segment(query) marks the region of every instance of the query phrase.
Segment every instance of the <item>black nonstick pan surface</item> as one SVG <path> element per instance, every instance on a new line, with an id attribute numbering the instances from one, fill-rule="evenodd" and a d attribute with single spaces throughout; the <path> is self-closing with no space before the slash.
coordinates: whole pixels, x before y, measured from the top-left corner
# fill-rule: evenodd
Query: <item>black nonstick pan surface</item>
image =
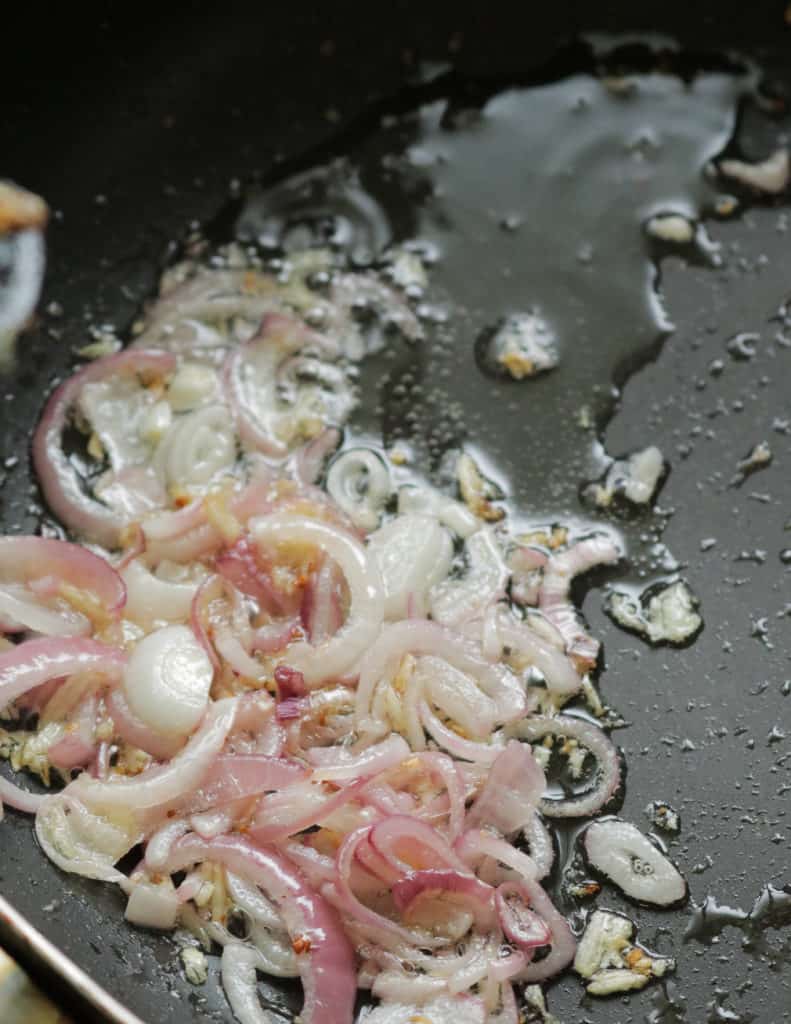
<path id="1" fill-rule="evenodd" d="M 630 913 L 645 945 L 679 960 L 675 975 L 623 1000 L 589 1000 L 573 975 L 550 987 L 550 1008 L 564 1024 L 784 1021 L 791 1017 L 789 982 L 791 793 L 791 590 L 791 313 L 791 215 L 782 199 L 760 200 L 738 191 L 739 213 L 719 220 L 711 210 L 723 189 L 703 175 L 703 165 L 723 150 L 761 159 L 791 138 L 791 27 L 783 4 L 576 4 L 525 5 L 519 17 L 493 4 L 444 11 L 415 3 L 266 11 L 254 19 L 218 7 L 149 16 L 107 10 L 102 20 L 69 10 L 47 23 L 20 15 L 18 44 L 4 42 L 0 173 L 46 196 L 54 213 L 48 236 L 49 264 L 39 323 L 20 341 L 18 365 L 0 378 L 0 517 L 4 531 L 34 532 L 42 517 L 27 449 L 46 392 L 69 368 L 90 327 L 110 324 L 123 333 L 195 221 L 219 241 L 289 221 L 299 191 L 279 183 L 344 157 L 347 163 L 309 177 L 318 201 L 342 206 L 358 260 L 390 238 L 428 237 L 442 253 L 432 276 L 429 343 L 365 365 L 361 408 L 350 429 L 412 439 L 423 466 L 441 465 L 442 451 L 464 442 L 479 450 L 520 511 L 580 515 L 579 486 L 594 469 L 588 452 L 597 436 L 612 455 L 657 443 L 672 466 L 654 512 L 617 518 L 635 559 L 625 578 L 642 585 L 677 568 L 701 600 L 705 629 L 689 648 L 653 648 L 615 626 L 603 612 L 603 577 L 584 594 L 584 614 L 605 647 L 602 693 L 628 724 L 616 735 L 629 767 L 622 815 L 647 829 L 646 804 L 666 799 L 680 812 L 682 828 L 669 850 L 690 882 L 691 904 L 679 912 L 636 910 L 606 887 L 596 905 Z M 185 982 L 171 940 L 126 926 L 116 891 L 58 871 L 38 850 L 29 821 L 10 811 L 0 829 L 0 890 L 28 920 L 145 1021 L 232 1020 L 216 976 L 198 989 Z M 557 330 L 564 361 L 556 372 L 532 382 L 499 381 L 483 373 L 475 356 L 498 316 L 538 306 Z M 705 237 L 689 249 L 651 247 L 640 221 L 652 201 L 686 203 L 705 216 Z M 736 481 L 738 461 L 764 439 L 773 453 L 770 466 Z M 260 986 L 263 994 L 286 1013 L 300 1007 L 296 988 Z M 378 204 L 376 217 L 359 210 L 345 185 L 355 176 Z M 745 97 L 736 85 L 754 60 L 761 99 Z M 641 75 L 637 100 L 618 93 L 622 71 Z M 610 91 L 594 84 L 593 75 L 617 79 Z M 588 105 L 578 116 L 568 112 L 581 95 Z"/>

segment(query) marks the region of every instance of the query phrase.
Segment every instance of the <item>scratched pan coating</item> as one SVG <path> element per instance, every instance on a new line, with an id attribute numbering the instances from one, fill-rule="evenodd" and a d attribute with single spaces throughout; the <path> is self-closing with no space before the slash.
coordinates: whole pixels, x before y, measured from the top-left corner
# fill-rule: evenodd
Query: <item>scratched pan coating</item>
<path id="1" fill-rule="evenodd" d="M 85 338 L 85 322 L 127 326 L 152 287 L 170 245 L 195 219 L 228 239 L 243 210 L 234 183 L 317 166 L 344 152 L 370 169 L 383 153 L 449 147 L 450 171 L 423 163 L 417 177 L 447 186 L 436 210 L 453 213 L 465 229 L 466 252 L 429 208 L 400 202 L 397 186 L 379 196 L 396 236 L 436 233 L 447 252 L 431 277 L 453 315 L 425 352 L 371 365 L 356 428 L 400 436 L 409 403 L 429 461 L 444 444 L 465 440 L 487 453 L 518 508 L 580 512 L 576 490 L 588 467 L 590 436 L 575 425 L 575 413 L 588 401 L 612 454 L 656 442 L 672 463 L 658 503 L 667 514 L 621 523 L 648 576 L 668 547 L 701 600 L 706 629 L 689 649 L 652 649 L 615 627 L 602 611 L 602 589 L 590 589 L 583 610 L 605 649 L 604 695 L 630 722 L 617 736 L 629 769 L 623 815 L 646 828 L 645 805 L 667 799 L 682 813 L 682 831 L 670 849 L 690 881 L 691 896 L 749 910 L 764 887 L 788 882 L 789 697 L 789 580 L 779 552 L 791 546 L 786 526 L 791 515 L 789 350 L 773 339 L 784 329 L 777 312 L 788 298 L 791 244 L 781 204 L 759 202 L 734 220 L 706 223 L 723 261 L 649 252 L 639 230 L 639 207 L 610 207 L 599 184 L 570 221 L 534 150 L 526 154 L 524 190 L 478 147 L 467 153 L 469 122 L 484 107 L 494 152 L 519 132 L 556 154 L 540 125 L 571 76 L 592 71 L 590 54 L 567 42 L 582 30 L 660 32 L 678 40 L 690 55 L 670 68 L 683 76 L 730 75 L 736 65 L 723 54 L 744 53 L 766 71 L 770 93 L 791 89 L 791 36 L 778 3 L 751 12 L 740 5 L 608 4 L 606 13 L 558 2 L 517 22 L 506 10 L 457 8 L 448 18 L 409 3 L 366 12 L 337 4 L 328 14 L 269 12 L 259 25 L 211 14 L 151 22 L 142 18 L 37 26 L 36 47 L 4 54 L 2 172 L 46 196 L 54 210 L 43 308 L 55 300 L 63 307 L 22 341 L 18 368 L 0 381 L 0 457 L 4 462 L 0 515 L 4 531 L 35 530 L 41 517 L 27 459 L 30 434 L 47 390 Z M 232 1020 L 215 978 L 195 989 L 183 979 L 170 940 L 125 926 L 121 899 L 111 888 L 59 873 L 37 849 L 29 823 L 10 811 L 0 833 L 0 889 L 46 935 L 146 1021 Z M 597 903 L 635 916 L 643 943 L 680 961 L 666 1000 L 656 983 L 625 1001 L 584 1000 L 578 979 L 566 976 L 550 989 L 550 1007 L 564 1024 L 788 1019 L 791 1005 L 782 929 L 725 929 L 714 944 L 682 940 L 691 914 L 635 911 L 608 888 Z M 475 341 L 499 316 L 525 302 L 543 307 L 557 327 L 564 360 L 555 375 L 520 385 L 484 377 L 475 363 Z M 718 151 L 735 133 L 748 155 L 765 155 L 791 128 L 788 118 L 767 116 L 734 95 L 711 96 L 701 137 Z M 676 117 L 664 125 L 676 135 L 666 188 L 703 208 L 716 192 L 690 173 L 701 151 Z M 738 487 L 728 486 L 740 458 L 765 438 L 774 452 L 773 464 Z M 450 96 L 457 125 L 406 116 L 417 100 L 441 104 Z M 733 359 L 726 342 L 741 330 L 760 335 L 753 359 Z M 568 255 L 572 238 L 593 245 L 592 282 Z M 299 1008 L 297 986 L 260 986 L 276 1006 Z M 531 124 L 522 124 L 525 94 L 503 92 L 513 86 L 543 90 Z M 660 256 L 662 308 L 652 305 L 651 255 Z M 420 62 L 450 76 L 413 90 Z M 389 136 L 371 132 L 385 110 L 402 117 Z M 594 146 L 579 181 L 600 164 Z M 513 216 L 523 222 L 510 232 L 499 223 Z M 629 58 L 647 73 L 643 50 Z M 446 415 L 458 403 L 464 416 Z"/>

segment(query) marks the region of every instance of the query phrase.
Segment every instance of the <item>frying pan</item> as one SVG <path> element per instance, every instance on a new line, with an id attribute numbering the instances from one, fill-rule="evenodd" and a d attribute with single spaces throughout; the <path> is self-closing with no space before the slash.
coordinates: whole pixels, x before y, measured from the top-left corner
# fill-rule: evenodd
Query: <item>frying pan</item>
<path id="1" fill-rule="evenodd" d="M 438 462 L 443 441 L 464 439 L 487 452 L 515 507 L 580 514 L 577 487 L 588 468 L 589 432 L 571 426 L 588 403 L 606 449 L 615 454 L 658 443 L 672 465 L 658 502 L 664 513 L 620 519 L 648 580 L 670 556 L 651 545 L 665 544 L 702 601 L 705 630 L 688 649 L 652 648 L 612 625 L 603 611 L 599 586 L 578 595 L 594 634 L 604 639 L 606 669 L 600 682 L 606 700 L 620 711 L 629 726 L 617 734 L 629 771 L 622 815 L 644 827 L 646 804 L 668 799 L 681 812 L 682 828 L 670 851 L 690 881 L 691 899 L 749 909 L 768 883 L 779 889 L 789 879 L 788 577 L 779 553 L 791 545 L 788 351 L 774 337 L 784 329 L 779 309 L 789 297 L 788 257 L 791 249 L 778 202 L 751 203 L 739 217 L 708 225 L 723 261 L 624 247 L 622 196 L 641 239 L 628 191 L 611 203 L 579 168 L 579 188 L 536 202 L 537 177 L 503 179 L 500 151 L 453 178 L 453 159 L 445 196 L 457 220 L 432 222 L 431 203 L 419 186 L 404 201 L 397 173 L 382 193 L 395 237 L 447 230 L 448 251 L 431 276 L 446 305 L 457 308 L 437 341 L 423 350 L 371 365 L 355 429 L 383 430 L 391 441 L 410 423 L 421 459 Z M 455 110 L 477 109 L 510 85 L 537 86 L 592 70 L 598 62 L 579 40 L 582 32 L 663 33 L 682 44 L 682 57 L 656 42 L 651 58 L 644 47 L 621 52 L 625 67 L 646 71 L 658 52 L 688 81 L 703 73 L 731 74 L 744 55 L 758 61 L 767 94 L 778 97 L 791 87 L 790 34 L 782 3 L 528 4 L 518 17 L 497 4 L 454 6 L 450 14 L 423 4 L 339 5 L 313 10 L 273 5 L 256 18 L 204 4 L 201 12 L 159 11 L 152 19 L 108 6 L 104 15 L 21 13 L 3 48 L 2 173 L 46 196 L 54 212 L 42 310 L 51 307 L 21 341 L 17 365 L 0 382 L 0 517 L 5 531 L 34 532 L 42 515 L 28 461 L 29 438 L 46 392 L 71 364 L 89 324 L 129 324 L 193 220 L 228 239 L 245 208 L 240 187 L 255 178 L 267 185 L 346 153 L 366 167 L 379 168 L 386 147 L 404 152 L 421 140 L 414 119 L 381 144 L 374 132 L 383 117 L 452 96 Z M 64 877 L 37 849 L 29 822 L 11 811 L 0 832 L 0 890 L 27 922 L 145 1021 L 231 1020 L 213 964 L 209 983 L 194 989 L 182 977 L 170 940 L 126 926 L 118 893 L 75 876 Z M 549 992 L 552 1011 L 565 1023 L 790 1019 L 786 916 L 776 892 L 773 911 L 752 928 L 718 930 L 716 915 L 685 939 L 693 912 L 634 911 L 608 887 L 597 902 L 639 921 L 641 941 L 678 959 L 678 969 L 666 986 L 655 984 L 625 1001 L 587 999 L 575 977 L 563 977 Z M 518 385 L 483 376 L 475 361 L 475 343 L 502 312 L 548 296 L 562 327 L 564 362 L 556 374 Z M 595 281 L 660 282 L 667 321 L 645 320 L 645 304 L 631 306 L 624 290 L 585 283 L 559 256 L 577 215 L 603 247 Z M 105 1018 L 16 922 L 0 920 L 0 936 L 81 1020 Z M 748 156 L 765 156 L 791 129 L 780 103 L 771 115 L 735 100 L 739 122 L 722 129 Z M 730 485 L 737 463 L 758 440 L 769 440 L 775 459 L 740 486 Z M 265 999 L 287 1016 L 300 1005 L 295 986 L 261 984 Z M 738 361 L 726 344 L 740 330 L 758 334 L 754 357 Z M 554 151 L 521 149 L 519 166 L 537 169 Z M 524 232 L 503 230 L 500 220 L 529 211 Z M 683 192 L 703 202 L 703 184 L 686 176 Z M 547 97 L 522 93 L 522 103 L 534 104 L 539 122 Z"/>

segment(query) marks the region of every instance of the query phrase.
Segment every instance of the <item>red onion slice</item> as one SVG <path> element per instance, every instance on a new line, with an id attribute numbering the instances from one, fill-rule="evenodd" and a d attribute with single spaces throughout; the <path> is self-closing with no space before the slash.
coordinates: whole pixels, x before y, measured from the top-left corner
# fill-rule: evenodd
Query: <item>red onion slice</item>
<path id="1" fill-rule="evenodd" d="M 331 886 L 321 890 L 332 897 L 335 904 L 341 912 L 356 922 L 381 945 L 392 948 L 405 944 L 410 947 L 415 945 L 434 948 L 443 944 L 445 939 L 431 937 L 423 932 L 411 931 L 363 904 L 354 893 L 350 883 L 352 869 L 358 847 L 367 842 L 371 831 L 371 826 L 364 826 L 349 833 L 339 847 L 336 862 L 336 877 Z M 414 818 L 404 820 L 414 822 Z"/>
<path id="2" fill-rule="evenodd" d="M 593 668 L 598 655 L 599 644 L 580 627 L 578 613 L 569 597 L 572 579 L 598 566 L 612 564 L 620 558 L 620 552 L 616 544 L 607 536 L 596 536 L 578 542 L 562 554 L 553 554 L 546 564 L 539 600 L 541 610 L 545 617 L 557 627 L 564 639 L 568 655 L 585 670 Z"/>
<path id="3" fill-rule="evenodd" d="M 294 456 L 293 465 L 294 475 L 299 482 L 305 485 L 316 484 L 320 479 L 325 462 L 339 446 L 341 441 L 341 431 L 334 427 L 327 427 L 318 435 L 299 449 Z"/>
<path id="4" fill-rule="evenodd" d="M 683 901 L 687 894 L 687 885 L 677 868 L 650 840 L 633 825 L 615 817 L 590 823 L 585 832 L 584 847 L 589 863 L 612 881 L 629 897 L 645 903 L 666 907 Z"/>
<path id="5" fill-rule="evenodd" d="M 304 780 L 309 773 L 306 767 L 296 761 L 258 754 L 220 754 L 215 758 L 201 784 L 200 789 L 189 797 L 182 806 L 181 813 L 194 814 L 210 808 L 222 807 L 234 801 L 269 792 L 282 790 Z"/>
<path id="6" fill-rule="evenodd" d="M 62 771 L 67 772 L 74 768 L 86 766 L 94 757 L 96 752 L 95 728 L 97 723 L 98 700 L 95 695 L 91 695 L 79 705 L 75 712 L 70 715 L 66 723 L 66 734 L 48 749 L 48 756 L 51 763 Z"/>
<path id="7" fill-rule="evenodd" d="M 281 854 L 271 849 L 258 848 L 247 840 L 235 835 L 220 837 L 208 842 L 189 836 L 176 843 L 165 871 L 171 873 L 203 860 L 214 861 L 258 885 L 273 902 L 283 920 L 290 938 L 301 950 L 297 959 L 304 992 L 304 1004 L 300 1015 L 305 1024 L 352 1024 L 356 991 L 354 953 L 335 912 L 320 895 L 311 889 L 297 869 Z"/>
<path id="8" fill-rule="evenodd" d="M 256 816 L 248 830 L 248 834 L 255 842 L 263 844 L 286 838 L 321 822 L 338 809 L 358 797 L 366 781 L 362 779 L 345 786 L 329 795 L 319 786 L 299 789 L 295 788 L 263 798 L 258 805 Z"/>
<path id="9" fill-rule="evenodd" d="M 108 549 L 117 548 L 125 522 L 119 514 L 85 494 L 80 479 L 62 449 L 62 436 L 70 409 L 85 384 L 116 374 L 148 374 L 163 376 L 173 371 L 177 362 L 172 354 L 155 350 L 131 349 L 95 361 L 71 376 L 53 392 L 47 403 L 33 439 L 33 463 L 45 500 L 55 515 L 71 529 Z"/>
<path id="10" fill-rule="evenodd" d="M 116 678 L 120 675 L 127 661 L 126 656 L 122 651 L 86 638 L 43 638 L 31 640 L 0 653 L 0 709 L 6 707 L 27 691 L 53 679 L 61 679 L 76 673 L 90 671 Z"/>
<path id="11" fill-rule="evenodd" d="M 546 786 L 544 774 L 527 745 L 511 740 L 493 762 L 484 787 L 468 812 L 466 821 L 468 828 L 487 826 L 494 827 L 504 835 L 510 835 L 524 828 L 531 821 Z"/>
<path id="12" fill-rule="evenodd" d="M 392 815 L 374 825 L 370 833 L 370 842 L 373 849 L 381 855 L 389 865 L 404 874 L 409 874 L 420 868 L 447 869 L 467 874 L 469 870 L 464 861 L 434 828 L 414 817 L 403 815 Z"/>
<path id="13" fill-rule="evenodd" d="M 221 963 L 221 976 L 222 984 L 235 1018 L 242 1024 L 272 1024 L 272 1016 L 262 1008 L 258 994 L 256 969 L 264 969 L 264 959 L 258 950 L 237 942 L 230 942 L 223 949 Z"/>
<path id="14" fill-rule="evenodd" d="M 279 365 L 291 355 L 307 347 L 312 347 L 325 352 L 331 351 L 330 342 L 309 330 L 301 320 L 279 313 L 266 313 L 256 334 L 248 341 L 232 350 L 223 366 L 223 382 L 226 399 L 231 409 L 240 437 L 244 443 L 253 449 L 275 458 L 282 458 L 288 453 L 291 436 L 284 440 L 277 432 L 280 416 L 276 409 L 278 403 L 277 386 L 277 372 Z"/>
<path id="15" fill-rule="evenodd" d="M 233 699 L 225 699 L 212 704 L 201 726 L 181 751 L 165 766 L 149 769 L 135 777 L 114 779 L 104 782 L 81 775 L 67 787 L 67 793 L 93 810 L 111 818 L 118 817 L 128 822 L 131 817 L 143 818 L 160 816 L 186 798 L 200 786 L 211 771 L 214 757 L 220 752 L 233 725 L 238 703 Z"/>
<path id="16" fill-rule="evenodd" d="M 521 950 L 532 955 L 536 949 L 549 944 L 551 940 L 551 932 L 546 923 L 535 913 L 529 909 L 529 894 L 525 886 L 518 882 L 502 883 L 497 889 L 494 898 L 499 922 L 505 936 Z"/>
<path id="17" fill-rule="evenodd" d="M 526 880 L 524 886 L 531 905 L 550 931 L 550 952 L 543 960 L 531 962 L 517 979 L 529 983 L 536 983 L 555 976 L 563 970 L 573 961 L 576 949 L 576 941 L 567 921 L 557 910 L 541 885 L 537 881 Z"/>
<path id="18" fill-rule="evenodd" d="M 411 913 L 419 900 L 442 895 L 458 898 L 462 905 L 472 911 L 478 928 L 490 931 L 494 920 L 494 909 L 493 905 L 494 889 L 471 874 L 449 869 L 427 869 L 416 871 L 395 883 L 391 890 L 395 905 L 404 915 L 406 920 L 410 919 Z"/>
<path id="19" fill-rule="evenodd" d="M 93 597 L 104 616 L 115 619 L 119 616 L 126 600 L 126 591 L 123 581 L 117 572 L 105 559 L 81 546 L 58 540 L 33 536 L 0 537 L 0 581 L 32 584 L 45 578 L 52 579 L 57 597 L 60 593 L 59 584 L 66 584 Z"/>
<path id="20" fill-rule="evenodd" d="M 347 620 L 334 636 L 315 646 L 305 642 L 294 643 L 288 650 L 288 664 L 302 673 L 308 686 L 312 688 L 328 679 L 341 677 L 362 654 L 373 639 L 382 622 L 384 601 L 382 582 L 377 569 L 360 544 L 339 528 L 303 516 L 287 515 L 282 513 L 251 521 L 250 529 L 258 547 L 271 550 L 281 544 L 300 545 L 321 550 L 340 567 L 346 578 L 350 597 L 350 606 Z"/>

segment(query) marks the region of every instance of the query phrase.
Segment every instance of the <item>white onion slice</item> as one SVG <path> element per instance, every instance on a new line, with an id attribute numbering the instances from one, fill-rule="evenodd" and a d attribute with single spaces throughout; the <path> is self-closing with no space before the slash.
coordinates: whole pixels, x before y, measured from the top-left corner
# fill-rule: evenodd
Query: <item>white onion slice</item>
<path id="1" fill-rule="evenodd" d="M 587 857 L 592 866 L 603 873 L 628 896 L 640 901 L 661 906 L 669 906 L 683 900 L 687 893 L 686 882 L 671 861 L 642 833 L 632 824 L 616 818 L 594 821 L 585 832 L 584 844 Z"/>
<path id="2" fill-rule="evenodd" d="M 497 704 L 481 690 L 472 677 L 440 658 L 428 655 L 418 658 L 415 671 L 418 683 L 429 700 L 442 711 L 447 718 L 451 719 L 471 736 L 478 739 L 484 739 L 494 730 L 498 719 Z"/>
<path id="3" fill-rule="evenodd" d="M 414 513 L 434 516 L 445 526 L 460 537 L 468 538 L 481 527 L 481 521 L 463 504 L 445 495 L 428 485 L 422 486 L 406 485 L 398 491 L 398 514 Z"/>
<path id="4" fill-rule="evenodd" d="M 449 534 L 433 516 L 403 513 L 370 535 L 367 548 L 375 559 L 381 573 L 385 591 L 385 618 L 392 620 L 423 615 L 426 609 L 426 596 L 431 587 L 441 582 L 449 571 L 453 554 L 453 546 Z"/>
<path id="5" fill-rule="evenodd" d="M 504 595 L 505 585 L 510 575 L 491 528 L 482 528 L 467 539 L 465 547 L 469 563 L 467 571 L 460 580 L 451 579 L 437 585 L 431 593 L 431 612 L 434 619 L 445 625 L 457 627 L 481 614 Z"/>
<path id="6" fill-rule="evenodd" d="M 236 435 L 227 409 L 220 405 L 211 405 L 199 409 L 176 420 L 165 436 L 154 454 L 153 465 L 166 484 L 172 487 L 204 486 L 217 476 L 233 468 L 237 455 Z"/>
<path id="7" fill-rule="evenodd" d="M 110 817 L 127 823 L 135 816 L 145 817 L 146 812 L 155 811 L 160 812 L 178 802 L 197 788 L 211 769 L 213 760 L 223 747 L 235 720 L 238 703 L 236 699 L 228 698 L 213 703 L 206 714 L 200 728 L 181 751 L 164 766 L 150 769 L 134 777 L 115 777 L 105 782 L 89 777 L 85 772 L 72 782 L 63 793 Z"/>
<path id="8" fill-rule="evenodd" d="M 45 636 L 79 636 L 91 633 L 91 624 L 87 617 L 66 606 L 59 609 L 49 608 L 33 599 L 31 592 L 26 586 L 10 583 L 0 586 L 0 630 L 7 631 L 26 629 Z"/>
<path id="9" fill-rule="evenodd" d="M 124 616 L 147 630 L 156 623 L 167 622 L 182 622 L 189 618 L 192 602 L 200 583 L 171 582 L 160 578 L 151 573 L 139 560 L 133 560 L 121 572 L 127 591 L 127 599 L 124 611 Z"/>
<path id="10" fill-rule="evenodd" d="M 353 665 L 371 643 L 380 627 L 384 610 L 384 590 L 379 572 L 373 559 L 368 558 L 364 548 L 347 533 L 331 525 L 304 517 L 284 513 L 253 520 L 249 524 L 250 531 L 259 547 L 276 549 L 279 544 L 298 545 L 320 549 L 339 566 L 346 579 L 350 597 L 350 605 L 347 620 L 335 635 L 316 645 L 305 642 L 295 643 L 288 648 L 285 660 L 290 667 L 302 673 L 308 686 L 313 687 L 328 679 L 341 676 Z"/>
<path id="11" fill-rule="evenodd" d="M 343 452 L 334 459 L 328 470 L 326 487 L 330 495 L 347 514 L 355 526 L 367 532 L 375 529 L 379 524 L 384 506 L 391 493 L 390 475 L 386 464 L 380 455 L 369 449 L 359 448 Z"/>
<path id="12" fill-rule="evenodd" d="M 233 942 L 227 944 L 223 950 L 221 965 L 222 984 L 234 1015 L 241 1024 L 273 1024 L 273 1017 L 262 1008 L 258 995 L 256 969 L 262 967 L 262 956 L 258 951 L 240 943 Z"/>
<path id="13" fill-rule="evenodd" d="M 123 688 L 131 711 L 145 724 L 163 734 L 170 736 L 186 736 L 196 728 L 205 712 L 214 671 L 210 659 L 189 628 L 183 625 L 174 625 L 160 629 L 144 638 L 133 651 L 123 675 Z"/>

